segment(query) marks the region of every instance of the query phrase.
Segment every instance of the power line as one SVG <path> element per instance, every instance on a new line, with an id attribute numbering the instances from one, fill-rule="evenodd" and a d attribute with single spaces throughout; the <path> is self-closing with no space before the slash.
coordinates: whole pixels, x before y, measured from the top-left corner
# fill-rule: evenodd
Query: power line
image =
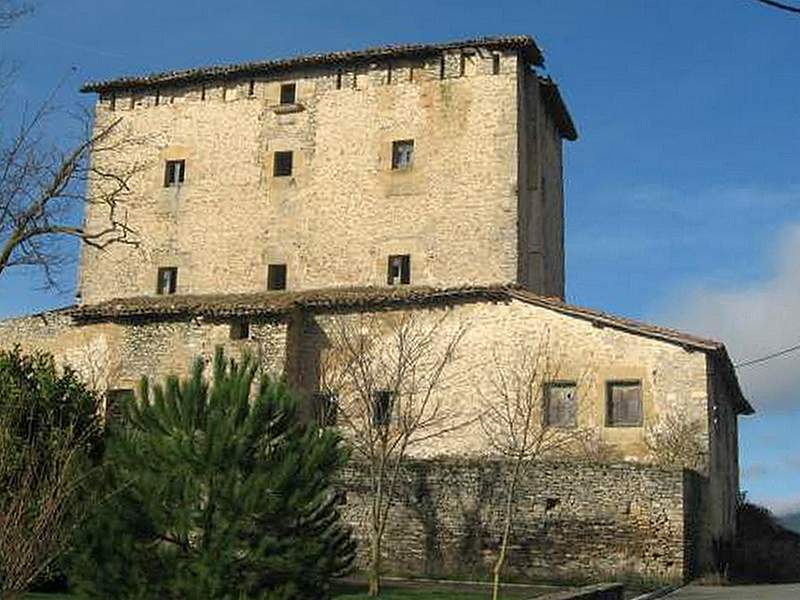
<path id="1" fill-rule="evenodd" d="M 741 363 L 735 364 L 734 368 L 739 368 L 753 365 L 765 362 L 772 359 L 800 350 L 800 344 L 794 346 L 754 359 L 749 360 Z"/>
<path id="2" fill-rule="evenodd" d="M 791 5 L 781 2 L 774 0 L 756 0 L 756 1 L 769 6 L 782 10 L 794 13 L 800 14 L 800 7 Z"/>

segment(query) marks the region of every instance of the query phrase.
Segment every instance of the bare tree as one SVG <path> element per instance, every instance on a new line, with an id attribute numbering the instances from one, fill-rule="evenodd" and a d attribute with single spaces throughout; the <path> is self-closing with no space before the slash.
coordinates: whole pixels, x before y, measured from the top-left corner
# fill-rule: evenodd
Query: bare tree
<path id="1" fill-rule="evenodd" d="M 659 417 L 657 421 L 645 429 L 645 440 L 653 461 L 657 464 L 668 467 L 681 467 L 702 472 L 706 469 L 707 461 L 707 451 L 704 446 L 704 437 L 703 425 L 700 420 L 678 412 L 674 410 L 669 410 Z"/>
<path id="2" fill-rule="evenodd" d="M 43 575 L 68 547 L 74 528 L 88 511 L 84 492 L 89 473 L 83 463 L 90 435 L 87 431 L 80 434 L 73 426 L 62 427 L 49 436 L 45 447 L 31 441 L 22 448 L 11 449 L 6 431 L 0 422 L 0 482 L 4 486 L 0 496 L 0 599 L 9 600 L 21 597 L 36 579 Z"/>
<path id="3" fill-rule="evenodd" d="M 480 423 L 492 450 L 508 461 L 508 470 L 504 480 L 503 525 L 499 551 L 493 567 L 493 600 L 498 598 L 502 571 L 505 565 L 516 511 L 516 498 L 519 484 L 526 470 L 538 461 L 561 453 L 581 453 L 590 436 L 588 430 L 581 426 L 578 401 L 586 378 L 584 374 L 566 383 L 557 350 L 551 343 L 547 331 L 536 344 L 528 347 L 498 348 L 493 352 L 494 370 L 489 382 L 488 391 L 484 391 L 484 405 Z"/>
<path id="4" fill-rule="evenodd" d="M 35 111 L 23 110 L 20 119 L 4 119 L 5 123 L 17 121 L 18 125 L 10 130 L 0 127 L 0 276 L 9 268 L 17 266 L 34 266 L 41 269 L 49 286 L 56 284 L 55 269 L 69 259 L 69 252 L 58 241 L 68 238 L 77 239 L 86 244 L 103 250 L 114 243 L 138 245 L 137 237 L 129 223 L 124 201 L 129 194 L 132 180 L 145 166 L 124 159 L 131 146 L 143 142 L 132 138 L 119 117 L 93 129 L 88 113 L 80 119 L 82 127 L 71 147 L 66 148 L 48 140 L 47 133 L 51 117 L 62 112 L 56 108 L 55 99 L 59 86 Z M 30 9 L 30 5 L 0 0 L 0 30 L 7 28 Z M 91 206 L 95 206 L 91 225 L 86 221 L 81 222 L 81 213 Z M 0 88 L 8 88 L 9 78 L 0 76 Z M 5 76 L 7 69 L 0 69 Z"/>
<path id="5" fill-rule="evenodd" d="M 453 367 L 458 358 L 457 351 L 466 331 L 465 323 L 451 323 L 449 310 L 439 314 L 420 311 L 354 315 L 350 317 L 340 315 L 332 317 L 329 338 L 330 344 L 322 357 L 320 369 L 320 388 L 336 401 L 338 422 L 351 442 L 355 455 L 367 465 L 370 489 L 370 527 L 369 596 L 380 594 L 382 543 L 390 512 L 396 500 L 398 481 L 403 463 L 413 448 L 454 431 L 468 424 L 471 420 L 445 398 Z"/>

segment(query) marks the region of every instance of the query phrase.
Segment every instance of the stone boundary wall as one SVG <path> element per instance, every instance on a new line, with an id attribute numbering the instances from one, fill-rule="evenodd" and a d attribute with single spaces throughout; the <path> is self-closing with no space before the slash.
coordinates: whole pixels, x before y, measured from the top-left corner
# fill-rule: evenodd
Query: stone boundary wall
<path id="1" fill-rule="evenodd" d="M 696 501 L 701 480 L 694 473 L 633 464 L 541 463 L 529 466 L 516 491 L 517 511 L 506 572 L 525 578 L 568 581 L 607 581 L 624 577 L 663 582 L 683 580 L 693 572 L 698 512 Z M 499 460 L 433 459 L 407 462 L 401 473 L 399 498 L 391 513 L 384 544 L 385 565 L 391 572 L 446 576 L 479 576 L 487 574 L 499 549 L 503 520 L 504 484 L 509 465 Z M 360 545 L 359 566 L 366 566 L 369 546 L 369 484 L 367 467 L 353 464 L 343 473 L 345 497 L 342 513 L 353 526 Z"/>

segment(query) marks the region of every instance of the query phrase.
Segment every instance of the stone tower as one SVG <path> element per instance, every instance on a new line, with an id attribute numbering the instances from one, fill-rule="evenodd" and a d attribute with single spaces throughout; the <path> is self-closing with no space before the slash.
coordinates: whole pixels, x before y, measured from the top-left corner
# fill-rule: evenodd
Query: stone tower
<path id="1" fill-rule="evenodd" d="M 436 287 L 514 283 L 542 295 L 564 297 L 562 139 L 576 140 L 576 130 L 554 82 L 535 73 L 544 60 L 532 37 L 513 36 L 434 45 L 397 46 L 255 63 L 170 72 L 87 84 L 82 91 L 99 93 L 95 125 L 99 129 L 120 118 L 114 134 L 144 140 L 116 160 L 144 165 L 125 203 L 128 221 L 142 241 L 138 247 L 114 246 L 104 252 L 83 248 L 78 290 L 81 303 L 160 293 L 208 294 L 278 289 L 299 290 L 346 286 L 420 285 Z M 89 206 L 87 221 L 105 219 L 104 211 Z M 120 164 L 105 164 L 99 155 L 94 164 L 111 170 Z"/>

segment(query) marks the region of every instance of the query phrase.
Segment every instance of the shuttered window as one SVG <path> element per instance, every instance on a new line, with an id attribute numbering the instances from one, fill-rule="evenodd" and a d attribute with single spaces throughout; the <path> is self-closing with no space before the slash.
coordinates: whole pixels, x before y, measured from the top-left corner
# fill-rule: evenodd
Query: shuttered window
<path id="1" fill-rule="evenodd" d="M 545 419 L 545 425 L 553 427 L 563 427 L 568 428 L 577 426 L 577 407 L 576 386 L 574 382 L 557 382 L 545 384 L 545 411 L 544 415 Z"/>
<path id="2" fill-rule="evenodd" d="M 394 402 L 394 393 L 389 390 L 378 390 L 373 392 L 372 403 L 372 422 L 374 427 L 387 427 L 390 421 Z"/>
<path id="3" fill-rule="evenodd" d="M 641 385 L 640 381 L 613 381 L 607 383 L 607 413 L 606 424 L 610 427 L 638 427 L 642 425 L 643 415 L 642 406 Z"/>
<path id="4" fill-rule="evenodd" d="M 317 423 L 321 426 L 330 427 L 337 425 L 338 407 L 336 395 L 328 391 L 321 391 L 314 394 L 312 398 L 314 415 Z"/>

